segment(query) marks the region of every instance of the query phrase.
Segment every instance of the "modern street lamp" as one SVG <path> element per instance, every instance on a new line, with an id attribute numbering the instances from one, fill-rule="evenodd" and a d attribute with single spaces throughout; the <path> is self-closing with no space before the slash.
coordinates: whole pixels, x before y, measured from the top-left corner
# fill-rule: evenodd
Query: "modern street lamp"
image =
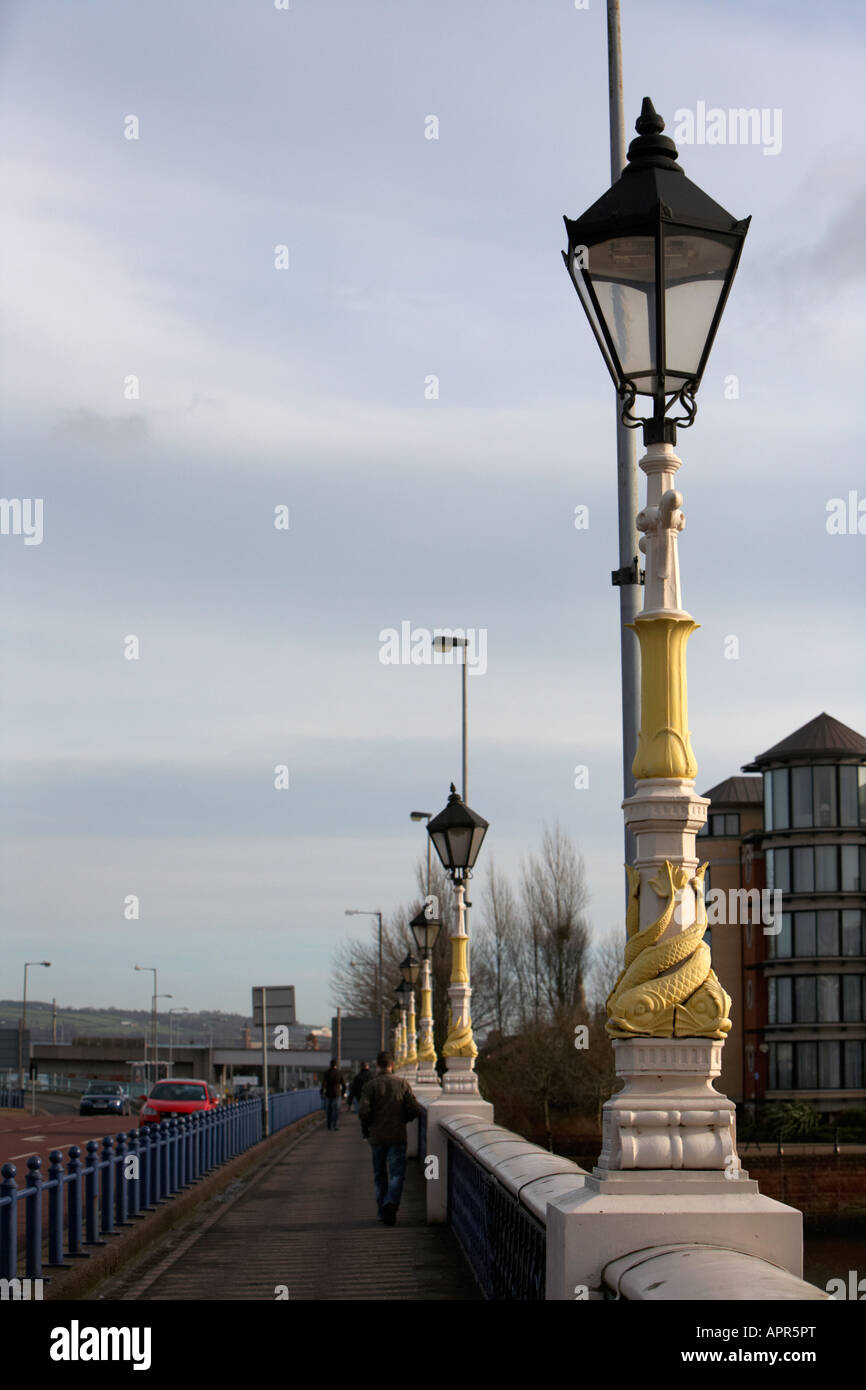
<path id="1" fill-rule="evenodd" d="M 433 911 L 433 905 L 428 891 L 426 904 L 409 923 L 421 958 L 421 988 L 418 1051 L 418 1084 L 438 1085 L 436 1066 L 437 1059 L 434 1045 L 432 1009 L 432 976 L 431 963 L 432 953 L 442 925 Z M 428 852 L 431 843 L 428 835 Z"/>
<path id="2" fill-rule="evenodd" d="M 705 933 L 704 872 L 695 855 L 695 835 L 706 820 L 707 800 L 694 794 L 696 767 L 688 726 L 685 645 L 697 625 L 682 606 L 677 546 L 685 521 L 673 479 L 682 462 L 674 452 L 677 424 L 691 426 L 696 412 L 695 398 L 738 264 L 750 219 L 737 220 L 686 178 L 677 164 L 678 154 L 649 98 L 645 97 L 623 175 L 580 219 L 566 222 L 568 245 L 565 262 L 622 402 L 622 418 L 629 427 L 642 426 L 646 453 L 639 463 L 648 479 L 646 505 L 636 519 L 646 563 L 645 605 L 633 624 L 641 649 L 641 725 L 633 768 L 637 791 L 623 801 L 626 823 L 636 834 L 635 863 L 629 866 L 626 966 L 608 1000 L 608 1032 L 614 1039 L 617 1071 L 626 1084 L 605 1106 L 604 1142 L 592 1189 L 622 1168 L 714 1170 L 706 1180 L 713 1183 L 736 1157 L 732 1103 L 711 1088 L 720 1071 L 722 1042 L 730 1028 L 730 1000 L 713 973 Z M 634 405 L 640 396 L 650 399 L 650 414 L 636 417 Z"/>
<path id="3" fill-rule="evenodd" d="M 174 998 L 173 994 L 169 993 L 163 993 L 154 996 L 153 1006 L 154 1008 L 154 1022 L 156 1031 L 155 1035 L 158 1039 L 158 1007 L 157 1000 L 160 998 Z M 158 1068 L 158 1059 L 156 1059 L 156 1066 L 155 1081 L 159 1081 Z"/>
<path id="4" fill-rule="evenodd" d="M 158 1047 L 156 1001 L 157 993 L 157 967 L 143 967 L 137 964 L 133 967 L 137 971 L 143 971 L 152 973 L 154 978 L 154 985 L 152 999 L 152 1044 L 153 1078 L 154 1084 L 158 1079 Z"/>
<path id="5" fill-rule="evenodd" d="M 352 909 L 345 909 L 345 915 L 369 915 L 378 918 L 378 957 L 376 987 L 376 994 L 380 1019 L 380 1049 L 385 1050 L 385 1007 L 382 989 L 383 959 L 383 934 L 382 915 L 381 911 L 371 911 Z"/>
<path id="6" fill-rule="evenodd" d="M 22 1006 L 19 1025 L 18 1052 L 18 1080 L 19 1088 L 24 1089 L 23 1072 L 23 1040 L 26 1027 L 27 991 L 27 971 L 32 966 L 50 967 L 51 962 L 44 960 L 42 961 L 24 962 L 24 976 Z"/>
<path id="7" fill-rule="evenodd" d="M 172 1017 L 173 1013 L 188 1012 L 188 1007 L 176 1007 L 168 1009 L 169 1023 L 169 1048 L 168 1075 L 169 1079 L 173 1073 L 173 1056 Z"/>
<path id="8" fill-rule="evenodd" d="M 465 805 L 452 782 L 447 806 L 427 824 L 428 834 L 444 867 L 455 885 L 457 901 L 457 931 L 452 937 L 452 966 L 449 994 L 451 1009 L 449 1034 L 443 1047 L 443 1056 L 449 1060 L 443 1084 L 443 1091 L 478 1094 L 478 1084 L 474 1066 L 477 1048 L 473 1038 L 470 1011 L 471 992 L 467 949 L 468 939 L 465 924 L 465 888 L 488 828 L 488 822 Z"/>

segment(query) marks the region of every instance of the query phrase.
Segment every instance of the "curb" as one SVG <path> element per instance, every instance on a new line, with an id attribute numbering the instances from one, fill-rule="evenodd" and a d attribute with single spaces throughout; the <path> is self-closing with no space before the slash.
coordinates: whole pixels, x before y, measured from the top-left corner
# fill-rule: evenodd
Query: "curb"
<path id="1" fill-rule="evenodd" d="M 194 1187 L 175 1196 L 128 1231 L 102 1237 L 110 1243 L 103 1248 L 90 1252 L 87 1261 L 76 1262 L 67 1269 L 52 1269 L 46 1266 L 43 1271 L 46 1280 L 44 1301 L 76 1300 L 82 1298 L 97 1285 L 118 1272 L 161 1236 L 182 1222 L 202 1203 L 226 1188 L 245 1173 L 290 1148 L 312 1127 L 323 1122 L 323 1112 L 319 1110 L 294 1122 L 217 1169 L 196 1183 Z"/>

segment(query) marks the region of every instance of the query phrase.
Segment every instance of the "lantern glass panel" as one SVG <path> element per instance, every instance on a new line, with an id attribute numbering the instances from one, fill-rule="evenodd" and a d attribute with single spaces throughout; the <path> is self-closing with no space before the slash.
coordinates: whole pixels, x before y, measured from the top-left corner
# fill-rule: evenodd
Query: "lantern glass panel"
<path id="1" fill-rule="evenodd" d="M 656 297 L 655 242 L 654 237 L 636 236 L 609 239 L 591 247 L 588 254 L 588 272 L 606 326 L 614 346 L 623 377 L 633 381 L 640 392 L 651 394 L 655 389 L 656 355 Z"/>
<path id="2" fill-rule="evenodd" d="M 431 833 L 434 845 L 441 861 L 447 870 L 453 866 L 450 855 L 449 836 L 444 830 L 439 830 Z"/>
<path id="3" fill-rule="evenodd" d="M 664 240 L 666 377 L 673 378 L 665 383 L 666 389 L 674 389 L 698 375 L 735 253 L 733 242 L 702 234 L 665 231 Z"/>
<path id="4" fill-rule="evenodd" d="M 447 834 L 450 844 L 451 863 L 454 868 L 465 868 L 471 861 L 469 857 L 474 833 L 472 827 L 452 827 Z"/>
<path id="5" fill-rule="evenodd" d="M 589 320 L 607 367 L 616 384 L 619 385 L 619 374 L 618 369 L 611 356 L 594 302 L 589 292 L 583 270 L 587 263 L 585 247 L 578 247 L 572 255 L 571 274 L 581 302 Z"/>

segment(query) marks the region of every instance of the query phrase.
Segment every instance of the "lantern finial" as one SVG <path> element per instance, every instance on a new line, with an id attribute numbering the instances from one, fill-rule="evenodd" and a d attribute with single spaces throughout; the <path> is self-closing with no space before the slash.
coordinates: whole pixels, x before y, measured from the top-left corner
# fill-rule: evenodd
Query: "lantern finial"
<path id="1" fill-rule="evenodd" d="M 628 165 L 624 173 L 633 172 L 649 165 L 681 173 L 682 171 L 675 162 L 679 157 L 675 142 L 661 133 L 665 126 L 664 119 L 656 112 L 650 97 L 644 97 L 640 115 L 635 124 L 637 135 L 631 142 L 627 154 Z"/>

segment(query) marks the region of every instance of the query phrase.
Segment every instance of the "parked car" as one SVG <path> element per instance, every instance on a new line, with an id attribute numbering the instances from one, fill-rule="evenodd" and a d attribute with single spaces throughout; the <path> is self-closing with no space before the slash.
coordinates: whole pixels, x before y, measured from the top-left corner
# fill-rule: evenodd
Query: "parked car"
<path id="1" fill-rule="evenodd" d="M 215 1091 L 206 1081 L 199 1079 L 173 1079 L 156 1082 L 142 1107 L 139 1118 L 140 1128 L 149 1123 L 158 1123 L 162 1120 L 217 1108 L 219 1101 Z"/>
<path id="2" fill-rule="evenodd" d="M 108 1114 L 131 1115 L 131 1105 L 129 1097 L 122 1083 L 111 1081 L 92 1080 L 88 1084 L 80 1100 L 80 1116 L 94 1115 L 99 1113 Z"/>

